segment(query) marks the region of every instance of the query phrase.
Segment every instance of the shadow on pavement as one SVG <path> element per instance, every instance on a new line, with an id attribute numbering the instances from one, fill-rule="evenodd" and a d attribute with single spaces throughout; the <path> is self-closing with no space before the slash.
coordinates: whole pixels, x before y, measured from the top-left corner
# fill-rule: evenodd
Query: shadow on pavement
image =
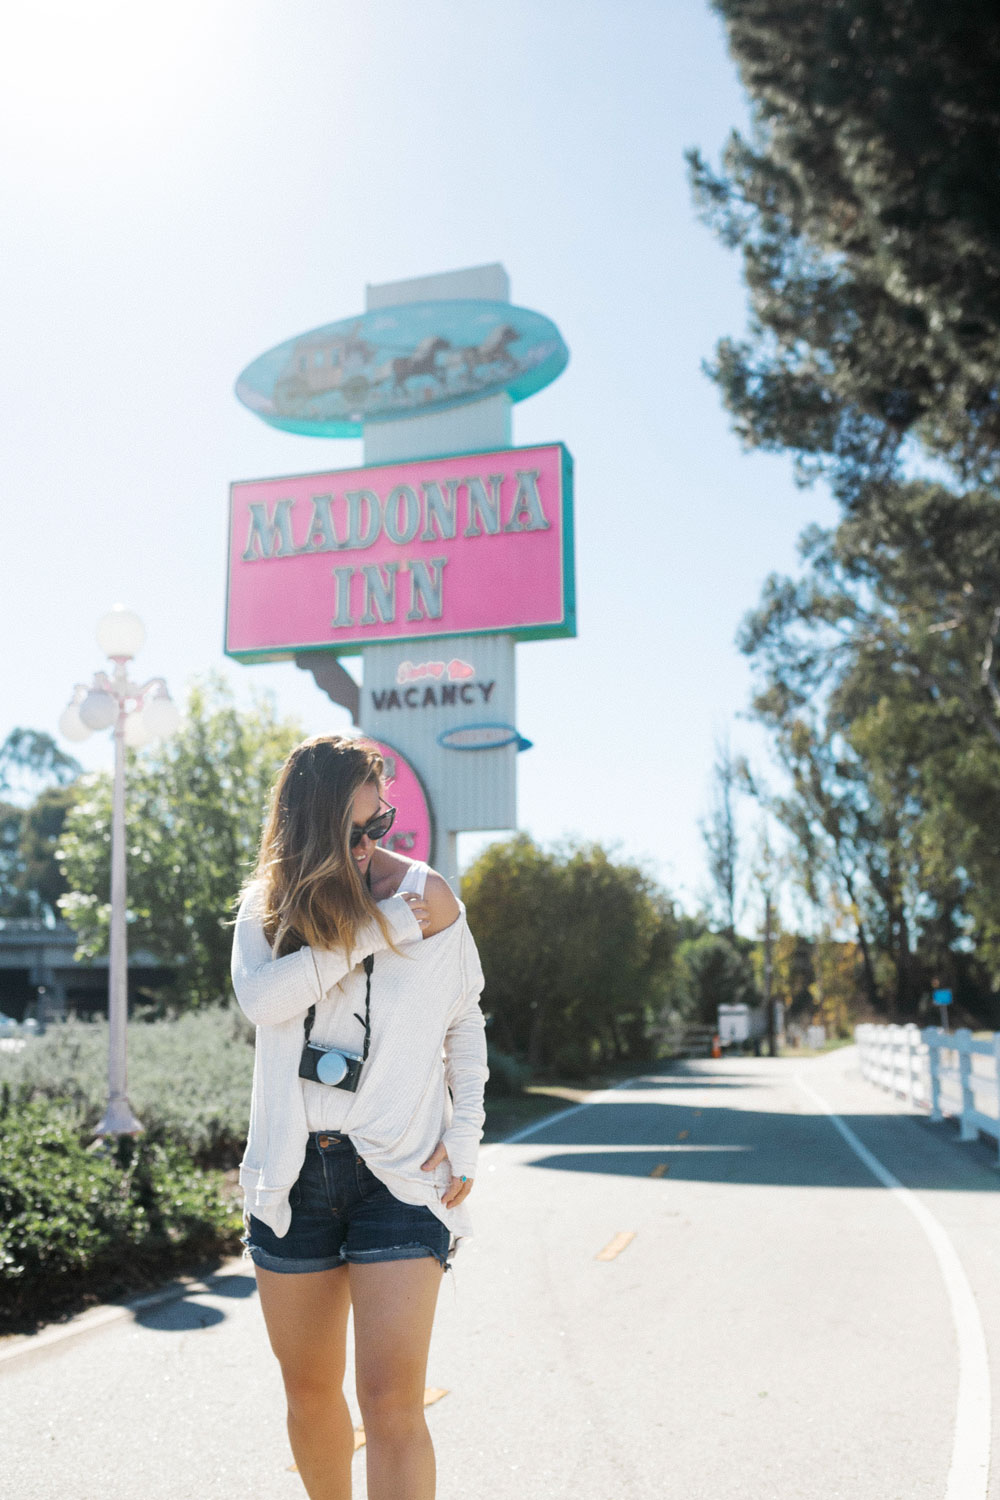
<path id="1" fill-rule="evenodd" d="M 755 1185 L 883 1188 L 824 1113 L 798 1113 L 734 1108 L 724 1101 L 732 1087 L 766 1084 L 773 1075 L 759 1071 L 741 1082 L 713 1077 L 708 1070 L 696 1077 L 662 1075 L 636 1080 L 635 1092 L 686 1090 L 698 1086 L 703 1098 L 698 1107 L 682 1098 L 635 1101 L 622 1089 L 620 1097 L 599 1101 L 535 1130 L 521 1149 L 573 1148 L 532 1157 L 523 1164 L 534 1169 L 658 1177 L 664 1185 L 679 1180 Z M 867 1148 L 908 1188 L 956 1191 L 1000 1192 L 996 1144 L 982 1139 L 960 1144 L 955 1121 L 931 1122 L 925 1114 L 896 1112 L 866 1113 L 839 1111 L 839 1116 Z M 719 1105 L 706 1101 L 718 1092 Z"/>
<path id="2" fill-rule="evenodd" d="M 245 1274 L 236 1273 L 215 1278 L 210 1282 L 210 1291 L 212 1296 L 216 1296 L 236 1298 L 246 1298 L 256 1294 L 256 1282 L 253 1273 Z"/>
<path id="3" fill-rule="evenodd" d="M 225 1313 L 218 1309 L 204 1305 L 185 1297 L 150 1308 L 138 1310 L 133 1320 L 148 1329 L 169 1332 L 199 1329 L 215 1325 L 225 1320 Z"/>
<path id="4" fill-rule="evenodd" d="M 233 1273 L 210 1277 L 205 1283 L 187 1288 L 178 1287 L 175 1295 L 149 1306 L 134 1308 L 133 1320 L 146 1328 L 172 1332 L 201 1328 L 216 1325 L 228 1316 L 224 1310 L 206 1305 L 196 1300 L 200 1297 L 237 1298 L 242 1299 L 256 1295 L 256 1281 L 253 1275 Z"/>

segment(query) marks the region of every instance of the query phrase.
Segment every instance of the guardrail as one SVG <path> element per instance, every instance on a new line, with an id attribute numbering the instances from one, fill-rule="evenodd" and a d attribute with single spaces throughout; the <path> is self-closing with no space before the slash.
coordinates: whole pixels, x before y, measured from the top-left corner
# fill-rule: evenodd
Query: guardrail
<path id="1" fill-rule="evenodd" d="M 861 1024 L 854 1028 L 862 1075 L 873 1083 L 906 1098 L 913 1106 L 928 1109 L 931 1119 L 938 1122 L 947 1116 L 959 1120 L 961 1141 L 976 1140 L 981 1132 L 1000 1142 L 1000 1032 L 977 1038 L 966 1028 L 951 1032 L 938 1027 Z"/>

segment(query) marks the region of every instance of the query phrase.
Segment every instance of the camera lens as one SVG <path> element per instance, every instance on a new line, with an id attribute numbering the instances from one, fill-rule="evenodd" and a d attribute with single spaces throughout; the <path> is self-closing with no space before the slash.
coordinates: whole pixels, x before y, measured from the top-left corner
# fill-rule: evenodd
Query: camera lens
<path id="1" fill-rule="evenodd" d="M 316 1065 L 316 1073 L 318 1081 L 330 1085 L 335 1085 L 343 1079 L 347 1072 L 347 1062 L 344 1056 L 336 1051 L 327 1051 L 319 1058 Z"/>

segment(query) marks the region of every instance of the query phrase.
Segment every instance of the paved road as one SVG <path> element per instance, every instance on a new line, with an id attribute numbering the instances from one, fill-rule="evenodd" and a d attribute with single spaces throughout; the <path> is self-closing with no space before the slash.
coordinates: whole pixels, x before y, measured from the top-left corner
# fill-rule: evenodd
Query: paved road
<path id="1" fill-rule="evenodd" d="M 960 1146 L 953 1126 L 932 1125 L 860 1079 L 853 1047 L 812 1060 L 739 1058 L 685 1063 L 602 1096 L 515 1143 L 485 1149 L 474 1199 L 477 1234 L 444 1284 L 428 1373 L 428 1385 L 448 1391 L 428 1411 L 439 1462 L 439 1500 L 869 1500 L 1000 1500 L 1000 1467 L 988 1489 L 981 1459 L 990 1418 L 976 1350 L 984 1332 L 989 1367 L 1000 1372 L 1000 1178 L 987 1145 Z M 298 1500 L 302 1493 L 286 1444 L 280 1376 L 268 1351 L 252 1279 L 239 1265 L 203 1291 L 0 1361 L 0 1488 L 18 1500 Z M 824 1102 L 910 1194 L 879 1181 L 822 1107 Z M 959 1379 L 965 1428 L 959 1465 L 952 1471 Z M 356 1459 L 356 1497 L 365 1496 L 363 1452 Z"/>

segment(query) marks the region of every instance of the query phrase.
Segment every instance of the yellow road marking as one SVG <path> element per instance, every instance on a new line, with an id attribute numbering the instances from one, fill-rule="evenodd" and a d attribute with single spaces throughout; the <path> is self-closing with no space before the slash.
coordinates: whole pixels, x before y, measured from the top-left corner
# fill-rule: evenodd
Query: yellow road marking
<path id="1" fill-rule="evenodd" d="M 649 1175 L 654 1178 L 659 1178 L 666 1174 L 669 1170 L 669 1164 L 662 1162 L 654 1166 Z"/>
<path id="2" fill-rule="evenodd" d="M 425 1388 L 423 1400 L 423 1405 L 426 1407 L 438 1401 L 443 1397 L 448 1394 L 448 1390 L 444 1388 Z M 356 1452 L 366 1444 L 366 1438 L 364 1428 L 360 1427 L 354 1430 L 354 1451 Z M 293 1463 L 286 1472 L 298 1473 L 297 1465 Z"/>
<path id="3" fill-rule="evenodd" d="M 616 1235 L 613 1239 L 595 1258 L 602 1261 L 611 1261 L 635 1238 L 636 1231 L 623 1231 Z"/>

